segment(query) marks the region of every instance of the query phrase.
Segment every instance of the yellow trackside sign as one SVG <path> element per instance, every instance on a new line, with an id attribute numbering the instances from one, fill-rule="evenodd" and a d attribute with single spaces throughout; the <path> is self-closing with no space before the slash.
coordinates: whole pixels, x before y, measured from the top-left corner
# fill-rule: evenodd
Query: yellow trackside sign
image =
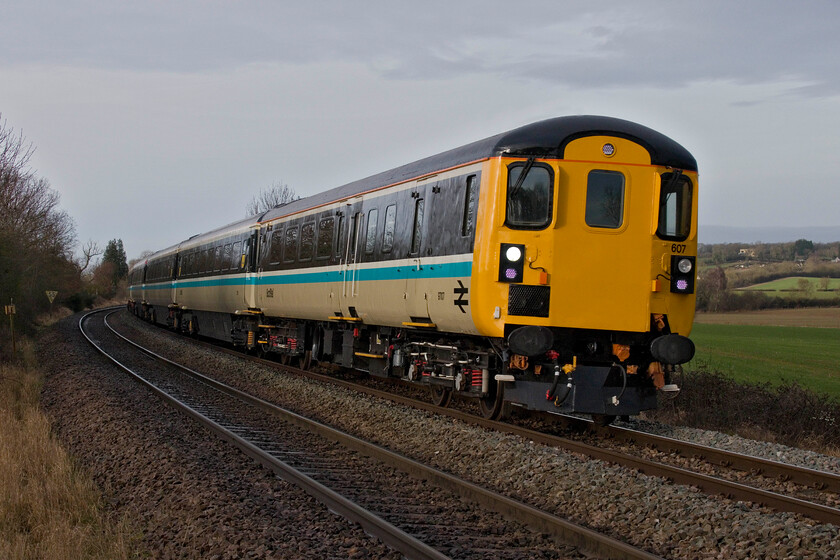
<path id="1" fill-rule="evenodd" d="M 45 293 L 50 303 L 52 304 L 58 292 L 57 291 L 47 290 Z"/>

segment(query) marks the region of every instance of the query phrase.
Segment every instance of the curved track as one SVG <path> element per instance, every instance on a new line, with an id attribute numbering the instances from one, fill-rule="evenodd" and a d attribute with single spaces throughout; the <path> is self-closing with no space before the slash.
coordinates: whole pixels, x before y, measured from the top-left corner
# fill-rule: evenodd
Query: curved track
<path id="1" fill-rule="evenodd" d="M 80 322 L 80 327 L 88 340 L 110 359 L 176 408 L 188 414 L 284 478 L 300 486 L 335 511 L 360 524 L 369 532 L 410 558 L 442 558 L 453 550 L 463 557 L 490 555 L 501 558 L 556 557 L 559 549 L 565 557 L 581 557 L 568 543 L 607 558 L 657 558 L 643 551 L 384 449 L 246 394 L 166 359 L 129 341 L 114 331 L 101 331 L 88 313 Z M 519 538 L 514 546 L 505 537 L 512 529 L 510 521 L 497 533 L 488 529 L 488 518 L 499 518 L 499 513 L 529 529 L 548 534 L 566 544 L 558 548 L 553 541 L 547 545 L 536 532 L 533 543 Z M 277 427 L 277 419 L 302 434 L 294 437 L 306 442 L 292 444 L 287 441 L 290 437 Z M 418 492 L 417 487 L 401 479 L 408 472 L 414 479 L 433 484 L 436 488 Z M 335 448 L 313 453 L 324 444 L 312 440 L 339 442 L 344 447 L 336 454 Z M 122 363 L 136 358 L 142 351 L 143 373 Z M 459 496 L 467 498 L 472 504 L 466 514 Z M 371 504 L 376 513 L 359 506 L 357 502 Z M 446 511 L 446 502 L 454 496 L 452 511 Z M 130 351 L 116 348 L 127 343 L 134 346 Z M 397 474 L 385 474 L 383 469 L 398 470 Z M 149 365 L 149 356 L 162 365 Z M 364 479 L 363 472 L 371 472 L 372 478 Z M 391 485 L 382 482 L 387 479 L 398 480 Z M 401 487 L 408 491 L 402 494 L 394 493 Z M 429 524 L 430 517 L 442 521 Z M 86 329 L 99 331 L 90 336 Z"/>
<path id="2" fill-rule="evenodd" d="M 680 484 L 695 486 L 708 493 L 760 504 L 777 510 L 802 514 L 816 520 L 840 526 L 840 509 L 819 502 L 823 494 L 834 494 L 829 498 L 840 502 L 840 475 L 814 470 L 619 427 L 594 428 L 589 422 L 575 418 L 546 415 L 554 421 L 558 420 L 601 436 L 597 445 L 538 431 L 507 422 L 490 421 L 455 408 L 443 408 L 428 402 L 317 373 L 293 368 L 204 342 L 198 342 L 252 361 L 329 383 L 338 385 L 401 404 L 445 415 L 482 427 L 516 435 L 545 445 L 562 448 L 598 459 L 636 469 L 647 474 L 666 478 Z M 694 459 L 712 466 L 722 474 L 714 476 L 691 468 L 669 464 L 668 456 Z M 610 449 L 613 440 L 642 449 L 656 449 L 662 456 L 662 460 L 651 460 L 634 453 Z M 765 479 L 765 486 L 773 486 L 773 479 L 785 484 L 792 483 L 800 486 L 792 495 L 754 485 L 760 479 Z M 749 473 L 750 484 L 723 477 L 733 470 Z"/>

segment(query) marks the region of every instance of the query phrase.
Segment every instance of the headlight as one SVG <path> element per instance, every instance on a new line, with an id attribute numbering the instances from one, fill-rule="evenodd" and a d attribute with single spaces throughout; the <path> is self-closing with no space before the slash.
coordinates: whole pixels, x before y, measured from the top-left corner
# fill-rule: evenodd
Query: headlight
<path id="1" fill-rule="evenodd" d="M 518 262 L 522 255 L 521 249 L 517 246 L 511 246 L 507 248 L 505 255 L 509 262 Z"/>
<path id="2" fill-rule="evenodd" d="M 681 273 L 686 274 L 691 271 L 693 266 L 691 260 L 686 258 L 683 258 L 678 261 L 678 269 Z"/>

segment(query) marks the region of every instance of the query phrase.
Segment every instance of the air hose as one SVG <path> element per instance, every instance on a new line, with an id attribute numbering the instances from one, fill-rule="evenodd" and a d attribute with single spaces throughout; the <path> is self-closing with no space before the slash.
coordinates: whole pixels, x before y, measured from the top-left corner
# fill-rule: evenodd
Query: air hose
<path id="1" fill-rule="evenodd" d="M 555 407 L 561 405 L 569 395 L 571 391 L 572 385 L 571 371 L 574 371 L 574 366 L 567 366 L 562 369 L 559 365 L 555 365 L 554 370 L 554 381 L 551 389 L 546 392 L 546 400 L 550 401 L 554 400 Z M 562 370 L 566 372 L 566 383 L 565 390 L 561 396 L 556 394 L 559 384 Z"/>

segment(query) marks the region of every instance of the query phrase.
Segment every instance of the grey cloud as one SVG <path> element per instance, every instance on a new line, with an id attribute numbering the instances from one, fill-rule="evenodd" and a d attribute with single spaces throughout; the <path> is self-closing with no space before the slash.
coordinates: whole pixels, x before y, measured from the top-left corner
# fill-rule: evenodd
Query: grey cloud
<path id="1" fill-rule="evenodd" d="M 461 74 L 495 74 L 511 78 L 543 81 L 573 87 L 681 87 L 700 80 L 725 80 L 753 83 L 795 78 L 814 85 L 794 92 L 803 95 L 837 95 L 840 69 L 833 53 L 840 52 L 840 36 L 834 28 L 839 20 L 840 3 L 825 1 L 797 5 L 782 1 L 714 2 L 536 2 L 425 2 L 421 5 L 396 2 L 239 2 L 47 2 L 38 0 L 14 4 L 4 9 L 7 22 L 0 38 L 0 61 L 5 64 L 38 63 L 180 72 L 198 72 L 251 63 L 304 64 L 328 59 L 363 63 L 391 79 L 442 79 Z"/>

